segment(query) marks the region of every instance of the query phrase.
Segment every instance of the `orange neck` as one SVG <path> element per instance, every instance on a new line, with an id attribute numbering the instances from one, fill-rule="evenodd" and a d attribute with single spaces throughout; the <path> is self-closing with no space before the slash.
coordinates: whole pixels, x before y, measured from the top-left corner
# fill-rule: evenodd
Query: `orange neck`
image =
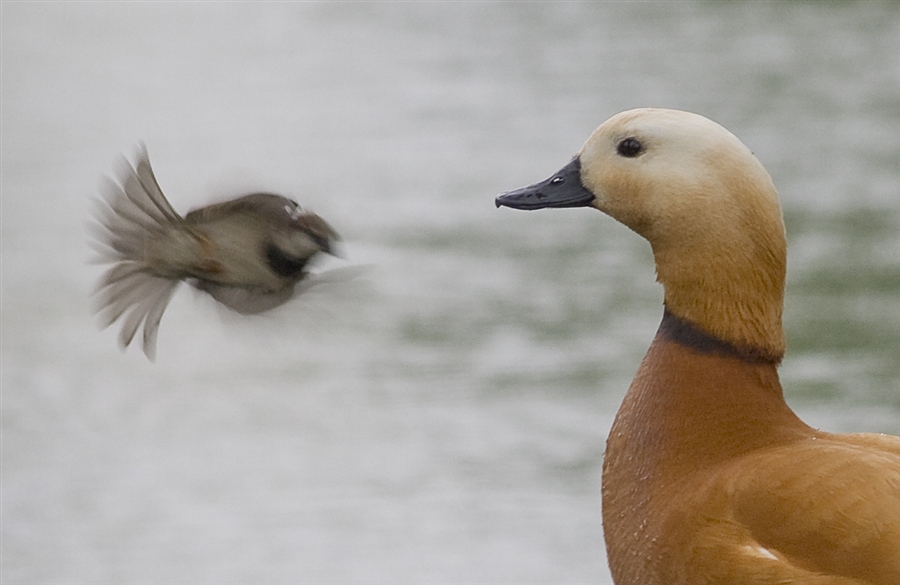
<path id="1" fill-rule="evenodd" d="M 797 428 L 809 429 L 785 403 L 776 367 L 781 355 L 770 355 L 761 349 L 728 343 L 707 335 L 698 328 L 666 311 L 658 332 L 645 357 L 618 412 L 610 437 L 609 457 L 618 451 L 647 460 L 657 460 L 661 466 L 683 469 L 716 462 L 784 439 L 786 428 L 792 437 Z M 620 443 L 615 436 L 616 431 L 629 434 Z"/>
<path id="2" fill-rule="evenodd" d="M 664 501 L 679 490 L 677 483 L 698 471 L 730 460 L 753 450 L 785 443 L 816 433 L 796 416 L 785 403 L 776 368 L 777 359 L 706 335 L 699 329 L 667 312 L 618 412 L 608 439 L 603 468 L 603 522 L 611 566 L 632 566 L 628 557 L 650 558 L 658 550 Z"/>

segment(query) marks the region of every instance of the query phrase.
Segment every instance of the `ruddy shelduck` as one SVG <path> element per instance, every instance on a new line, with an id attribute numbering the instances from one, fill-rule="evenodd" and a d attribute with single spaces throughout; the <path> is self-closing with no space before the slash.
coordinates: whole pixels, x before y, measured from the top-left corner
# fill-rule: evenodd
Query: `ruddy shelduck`
<path id="1" fill-rule="evenodd" d="M 785 349 L 782 317 L 787 245 L 776 188 L 762 165 L 733 134 L 705 117 L 687 112 L 658 109 L 638 109 L 620 113 L 599 126 L 572 161 L 547 181 L 498 196 L 496 204 L 521 209 L 591 206 L 615 218 L 649 241 L 664 294 L 663 319 L 617 414 L 607 442 L 602 479 L 603 524 L 611 572 L 616 585 L 738 584 L 900 585 L 900 437 L 874 434 L 830 434 L 807 426 L 786 404 L 777 371 Z"/>

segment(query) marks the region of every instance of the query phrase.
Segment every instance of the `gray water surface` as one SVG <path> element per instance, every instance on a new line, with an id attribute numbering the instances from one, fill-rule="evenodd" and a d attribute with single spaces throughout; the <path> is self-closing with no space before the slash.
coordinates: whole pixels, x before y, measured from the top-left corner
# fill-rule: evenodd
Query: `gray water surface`
<path id="1" fill-rule="evenodd" d="M 496 193 L 543 179 L 568 161 L 598 123 L 619 111 L 644 105 L 688 109 L 717 120 L 741 138 L 770 170 L 783 198 L 790 249 L 785 319 L 790 350 L 781 371 L 788 401 L 809 424 L 832 431 L 900 431 L 900 4 L 887 2 L 603 3 L 2 3 L 2 578 L 3 584 L 294 584 L 609 583 L 600 524 L 600 470 L 605 434 L 662 313 L 648 244 L 592 209 L 524 213 L 493 208 Z M 119 155 L 130 155 L 145 140 L 162 188 L 179 211 L 256 189 L 286 193 L 329 220 L 345 238 L 345 259 L 325 262 L 318 269 L 353 269 L 357 277 L 323 285 L 274 312 L 252 320 L 230 315 L 187 287 L 180 288 L 161 325 L 157 362 L 151 365 L 136 348 L 120 353 L 114 329 L 98 332 L 88 296 L 102 268 L 90 265 L 85 225 L 102 175 L 113 172 Z"/>

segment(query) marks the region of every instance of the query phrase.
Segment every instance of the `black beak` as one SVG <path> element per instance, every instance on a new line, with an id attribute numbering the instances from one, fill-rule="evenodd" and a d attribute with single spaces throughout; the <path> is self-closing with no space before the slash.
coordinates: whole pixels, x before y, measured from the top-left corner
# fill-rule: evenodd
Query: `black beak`
<path id="1" fill-rule="evenodd" d="M 580 175 L 581 165 L 580 160 L 576 155 L 574 159 L 549 179 L 523 188 L 504 193 L 497 197 L 495 201 L 497 207 L 504 206 L 517 209 L 528 210 L 551 208 L 583 207 L 591 205 L 595 198 L 594 194 L 589 191 L 582 185 Z"/>

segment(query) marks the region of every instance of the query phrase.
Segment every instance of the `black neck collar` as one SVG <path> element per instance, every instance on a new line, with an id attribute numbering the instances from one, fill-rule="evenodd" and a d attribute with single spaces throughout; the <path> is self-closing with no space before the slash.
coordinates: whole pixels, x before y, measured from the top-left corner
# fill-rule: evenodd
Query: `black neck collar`
<path id="1" fill-rule="evenodd" d="M 751 346 L 736 345 L 707 333 L 693 323 L 670 312 L 666 307 L 658 332 L 664 338 L 702 354 L 736 358 L 749 363 L 770 363 L 777 364 L 782 356 L 774 356 L 763 348 Z"/>

